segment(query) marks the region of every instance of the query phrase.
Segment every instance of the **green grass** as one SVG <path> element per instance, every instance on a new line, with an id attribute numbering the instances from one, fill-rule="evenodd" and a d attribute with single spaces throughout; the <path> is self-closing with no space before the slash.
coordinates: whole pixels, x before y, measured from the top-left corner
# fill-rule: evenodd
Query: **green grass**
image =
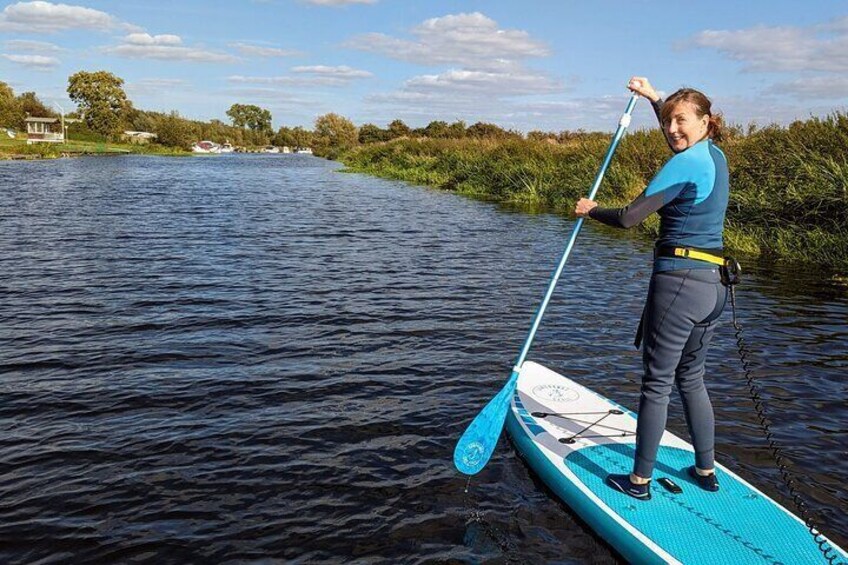
<path id="1" fill-rule="evenodd" d="M 727 249 L 752 255 L 762 255 L 781 261 L 801 261 L 848 270 L 848 114 L 836 113 L 825 118 L 814 118 L 785 127 L 772 126 L 743 135 L 738 132 L 720 145 L 727 155 L 731 171 L 731 195 L 725 232 Z M 470 140 L 402 139 L 360 147 L 340 157 L 348 170 L 433 186 L 462 194 L 532 210 L 570 214 L 577 199 L 586 194 L 599 168 L 611 136 L 595 133 L 582 135 L 563 144 L 524 140 L 492 141 Z M 623 139 L 596 200 L 606 206 L 622 206 L 637 196 L 671 155 L 659 130 L 633 132 Z M 642 231 L 654 235 L 659 227 L 656 215 L 643 222 Z"/>
<path id="2" fill-rule="evenodd" d="M 38 143 L 27 146 L 25 138 L 12 139 L 3 135 L 0 139 L 0 159 L 19 158 L 56 158 L 66 155 L 128 154 L 188 155 L 186 151 L 179 149 L 152 144 L 148 145 L 113 143 L 101 141 L 84 141 L 72 139 L 65 143 Z"/>

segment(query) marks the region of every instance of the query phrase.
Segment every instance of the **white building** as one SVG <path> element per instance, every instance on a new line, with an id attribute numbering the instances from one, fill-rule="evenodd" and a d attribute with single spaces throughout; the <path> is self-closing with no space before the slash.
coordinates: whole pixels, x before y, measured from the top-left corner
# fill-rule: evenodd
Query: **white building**
<path id="1" fill-rule="evenodd" d="M 55 118 L 27 117 L 25 121 L 27 129 L 27 144 L 31 144 L 41 142 L 53 142 L 62 143 L 65 141 L 65 137 L 62 124 L 60 123 L 59 119 Z"/>

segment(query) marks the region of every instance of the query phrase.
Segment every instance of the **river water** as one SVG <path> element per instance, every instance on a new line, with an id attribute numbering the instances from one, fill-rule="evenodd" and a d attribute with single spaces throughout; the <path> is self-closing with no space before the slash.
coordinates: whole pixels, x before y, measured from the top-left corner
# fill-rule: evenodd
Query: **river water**
<path id="1" fill-rule="evenodd" d="M 506 380 L 572 225 L 568 218 L 518 213 L 434 190 L 337 171 L 338 164 L 300 155 L 236 155 L 207 158 L 112 157 L 0 164 L 0 559 L 3 563 L 112 561 L 183 562 L 404 563 L 437 562 L 616 563 L 616 555 L 540 484 L 505 439 L 465 495 L 465 481 L 452 467 L 452 446 L 467 424 Z M 848 546 L 848 405 L 846 397 L 848 290 L 844 280 L 813 269 L 753 265 L 739 294 L 740 310 L 778 440 L 783 443 L 825 533 Z M 632 408 L 637 405 L 640 359 L 631 344 L 649 276 L 650 241 L 618 236 L 590 222 L 583 231 L 529 356 Z M 718 459 L 773 497 L 789 505 L 761 434 L 742 378 L 727 312 L 711 353 L 708 380 L 716 411 Z M 669 428 L 686 438 L 679 399 L 672 399 Z"/>

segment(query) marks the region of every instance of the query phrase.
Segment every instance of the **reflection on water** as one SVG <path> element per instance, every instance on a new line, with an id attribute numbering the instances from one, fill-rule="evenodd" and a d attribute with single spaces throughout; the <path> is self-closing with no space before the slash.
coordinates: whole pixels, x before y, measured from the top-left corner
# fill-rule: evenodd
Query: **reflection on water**
<path id="1" fill-rule="evenodd" d="M 245 560 L 273 558 L 302 562 L 486 561 L 608 563 L 617 557 L 529 474 L 506 441 L 464 496 L 465 480 L 451 468 L 452 445 L 470 419 L 503 385 L 571 227 L 569 219 L 515 213 L 440 192 L 335 171 L 335 165 L 308 156 L 232 156 L 211 159 L 117 158 L 0 164 L 0 320 L 0 556 L 4 562 L 83 560 Z M 738 299 L 748 342 L 754 350 L 775 428 L 827 533 L 847 544 L 845 384 L 848 288 L 812 269 L 773 268 L 752 263 Z M 627 405 L 636 405 L 640 360 L 630 344 L 647 285 L 649 241 L 617 237 L 588 224 L 557 291 L 529 356 Z M 732 331 L 727 323 L 717 334 L 707 377 L 717 412 L 719 459 L 769 493 L 786 502 L 739 371 Z M 670 428 L 686 436 L 680 404 L 672 401 Z"/>

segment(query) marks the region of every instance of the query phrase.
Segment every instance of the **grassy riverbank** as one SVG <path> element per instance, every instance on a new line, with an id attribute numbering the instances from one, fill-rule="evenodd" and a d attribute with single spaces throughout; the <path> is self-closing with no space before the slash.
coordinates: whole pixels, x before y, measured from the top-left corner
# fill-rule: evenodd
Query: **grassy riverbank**
<path id="1" fill-rule="evenodd" d="M 837 113 L 825 118 L 814 118 L 785 127 L 772 126 L 742 134 L 738 132 L 721 144 L 731 167 L 731 199 L 727 215 L 726 246 L 733 251 L 765 255 L 776 259 L 807 262 L 844 269 L 848 268 L 848 114 Z M 572 212 L 575 201 L 587 192 L 599 167 L 611 136 L 591 132 L 559 144 L 517 139 L 502 141 L 483 140 L 405 139 L 362 146 L 342 156 L 341 161 L 352 171 L 428 185 L 487 200 L 565 214 Z M 620 145 L 597 200 L 606 206 L 621 206 L 637 196 L 671 154 L 658 130 L 629 133 Z M 643 223 L 643 229 L 655 234 L 658 224 L 656 214 Z"/>
<path id="2" fill-rule="evenodd" d="M 72 140 L 66 143 L 39 143 L 27 146 L 25 139 L 12 139 L 5 136 L 0 138 L 0 159 L 43 159 L 58 158 L 64 156 L 117 154 L 149 154 L 172 155 L 189 155 L 190 153 L 182 149 L 162 146 L 154 144 L 150 145 L 111 143 L 103 141 L 84 141 Z"/>

